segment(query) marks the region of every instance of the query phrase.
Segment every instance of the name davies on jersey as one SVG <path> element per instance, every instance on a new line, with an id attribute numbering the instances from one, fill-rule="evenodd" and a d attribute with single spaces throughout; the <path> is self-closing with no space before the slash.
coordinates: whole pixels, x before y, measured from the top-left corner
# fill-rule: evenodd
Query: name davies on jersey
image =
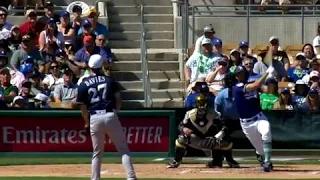
<path id="1" fill-rule="evenodd" d="M 79 144 L 86 143 L 87 139 L 86 130 L 68 130 L 64 129 L 58 130 L 48 130 L 42 129 L 38 126 L 34 129 L 30 130 L 16 129 L 11 126 L 2 126 L 2 142 L 5 144 L 66 144 Z M 133 127 L 123 127 L 123 130 L 125 133 L 128 144 L 144 143 L 149 144 L 160 144 L 163 130 L 161 126 L 137 126 Z M 112 144 L 112 139 L 106 138 L 106 143 Z"/>

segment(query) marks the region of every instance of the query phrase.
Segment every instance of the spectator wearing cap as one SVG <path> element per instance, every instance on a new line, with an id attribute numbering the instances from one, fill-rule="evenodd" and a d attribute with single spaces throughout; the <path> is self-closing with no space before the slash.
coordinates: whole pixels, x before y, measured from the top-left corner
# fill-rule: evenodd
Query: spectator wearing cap
<path id="1" fill-rule="evenodd" d="M 277 81 L 287 81 L 287 72 L 283 64 L 279 59 L 283 59 L 287 59 L 286 53 L 282 51 L 278 51 L 279 43 L 278 44 L 278 39 L 275 37 L 271 37 L 270 40 L 271 40 L 269 46 L 272 50 L 273 56 L 272 60 L 272 64 L 275 70 L 275 74 L 274 75 Z M 253 71 L 254 73 L 262 75 L 265 74 L 267 69 L 268 69 L 268 65 L 263 61 L 265 61 L 264 57 L 266 56 L 267 52 L 263 52 L 258 55 L 262 58 L 258 62 L 254 64 L 254 68 Z M 285 62 L 287 60 L 283 61 Z"/>
<path id="2" fill-rule="evenodd" d="M 93 30 L 92 27 L 92 25 L 90 21 L 86 19 L 84 21 L 83 19 L 82 28 L 81 26 L 82 32 L 82 33 L 77 35 L 77 36 L 74 37 L 74 43 L 73 43 L 75 46 L 75 51 L 77 51 L 81 49 L 82 48 L 83 48 L 84 43 L 83 45 L 84 37 L 87 36 L 92 36 L 94 40 L 96 39 L 96 35 Z"/>
<path id="3" fill-rule="evenodd" d="M 35 96 L 39 93 L 46 93 L 45 89 L 42 87 L 41 86 L 41 77 L 40 73 L 36 70 L 35 69 L 32 73 L 28 73 L 26 76 L 26 79 L 30 81 L 32 83 L 31 92 L 30 94 L 34 96 Z"/>
<path id="4" fill-rule="evenodd" d="M 213 42 L 214 39 L 216 39 L 215 35 L 215 31 L 211 24 L 209 25 L 204 27 L 203 35 L 199 37 L 196 41 L 195 45 L 195 49 L 194 52 L 199 52 L 202 48 L 202 43 L 203 39 L 207 38 L 211 40 Z"/>
<path id="5" fill-rule="evenodd" d="M 50 73 L 46 75 L 42 82 L 42 85 L 43 83 L 45 89 L 49 91 L 53 91 L 56 85 L 63 83 L 64 80 L 63 79 L 61 76 L 60 71 L 60 67 L 58 63 L 56 62 L 52 62 L 50 65 Z"/>
<path id="6" fill-rule="evenodd" d="M 18 95 L 18 88 L 13 85 L 10 83 L 11 79 L 10 70 L 7 68 L 2 68 L 0 71 L 0 88 L 1 100 L 5 101 L 8 104 L 10 104 L 12 101 L 14 97 Z"/>
<path id="7" fill-rule="evenodd" d="M 244 57 L 242 65 L 245 67 L 249 74 L 249 76 L 247 82 L 249 83 L 253 82 L 257 80 L 262 76 L 259 74 L 254 73 L 253 70 L 254 64 L 252 59 L 247 57 Z"/>
<path id="8" fill-rule="evenodd" d="M 72 48 L 72 42 L 75 34 L 75 30 L 74 29 L 70 23 L 70 16 L 69 12 L 68 12 L 64 10 L 60 14 L 60 24 L 58 24 L 58 31 L 62 33 L 64 37 L 65 45 L 65 46 L 67 49 L 71 46 Z"/>
<path id="9" fill-rule="evenodd" d="M 305 75 L 302 79 L 310 88 L 315 89 L 319 89 L 319 80 L 320 76 L 319 71 L 315 70 L 314 70 L 310 72 L 310 74 Z"/>
<path id="10" fill-rule="evenodd" d="M 11 37 L 9 39 L 9 49 L 13 52 L 21 47 L 20 46 L 20 45 L 22 41 L 22 38 L 20 30 L 18 26 L 13 26 L 11 29 Z"/>
<path id="11" fill-rule="evenodd" d="M 10 61 L 11 66 L 15 71 L 19 71 L 21 65 L 24 64 L 25 59 L 31 57 L 34 61 L 35 66 L 39 69 L 40 73 L 44 73 L 45 68 L 44 67 L 45 63 L 41 55 L 39 50 L 34 46 L 34 43 L 29 35 L 24 35 L 22 38 L 21 49 L 16 50 L 13 54 Z"/>
<path id="12" fill-rule="evenodd" d="M 298 53 L 295 58 L 295 60 L 294 64 L 296 64 L 296 66 L 294 67 L 290 67 L 288 71 L 288 76 L 290 81 L 295 83 L 297 80 L 301 79 L 310 72 L 308 68 L 307 67 L 307 62 L 306 57 L 304 53 Z"/>
<path id="13" fill-rule="evenodd" d="M 186 87 L 187 87 L 198 79 L 201 78 L 206 78 L 209 73 L 213 70 L 215 61 L 215 57 L 216 57 L 212 51 L 212 43 L 210 39 L 208 38 L 204 38 L 201 43 L 202 46 L 201 51 L 198 51 L 192 54 L 192 56 L 187 60 L 184 71 L 185 77 L 185 83 Z"/>
<path id="14" fill-rule="evenodd" d="M 42 26 L 42 29 L 44 29 L 47 24 L 51 18 L 52 19 L 53 19 L 55 23 L 59 23 L 60 22 L 60 18 L 59 15 L 55 14 L 54 8 L 54 4 L 52 2 L 48 1 L 45 4 L 44 8 L 45 12 L 45 15 L 39 18 L 38 21 Z"/>
<path id="15" fill-rule="evenodd" d="M 39 35 L 43 29 L 43 26 L 37 20 L 37 14 L 34 9 L 30 9 L 28 10 L 27 10 L 25 15 L 27 19 L 27 20 L 25 23 L 21 24 L 19 28 L 20 28 L 21 36 L 29 35 L 34 42 L 34 43 L 36 46 L 38 45 Z"/>
<path id="16" fill-rule="evenodd" d="M 60 103 L 63 108 L 69 108 L 72 106 L 73 102 L 77 96 L 77 92 L 76 85 L 72 83 L 73 73 L 70 69 L 66 69 L 64 72 L 63 76 L 64 82 L 60 84 L 56 85 L 53 93 L 55 102 L 58 103 Z"/>
<path id="17" fill-rule="evenodd" d="M 275 104 L 273 108 L 275 110 L 294 110 L 294 104 L 293 106 L 292 96 L 290 92 L 290 89 L 286 88 L 282 88 L 280 91 L 280 94 L 279 99 Z"/>
<path id="18" fill-rule="evenodd" d="M 239 49 L 238 49 L 240 53 L 242 58 L 246 58 L 245 57 L 249 58 L 253 60 L 253 63 L 256 63 L 257 61 L 257 59 L 249 54 L 249 43 L 246 41 L 240 41 L 239 44 Z"/>
<path id="19" fill-rule="evenodd" d="M 31 93 L 32 83 L 30 81 L 26 80 L 22 83 L 22 87 L 19 95 L 20 96 L 23 98 L 24 102 L 24 107 L 27 109 L 34 109 L 35 107 L 34 101 L 34 97 Z"/>
<path id="20" fill-rule="evenodd" d="M 234 49 L 233 48 L 230 52 L 230 55 L 229 70 L 232 74 L 236 66 L 242 65 L 242 60 L 241 55 L 239 51 L 240 50 Z"/>
<path id="21" fill-rule="evenodd" d="M 222 45 L 222 40 L 218 38 L 216 38 L 212 41 L 213 45 L 213 51 L 216 56 L 218 56 L 223 57 L 224 55 L 222 53 L 222 47 L 223 43 Z"/>
<path id="22" fill-rule="evenodd" d="M 61 49 L 58 49 L 55 54 L 55 60 L 59 63 L 61 67 L 67 67 L 71 70 L 72 70 L 74 74 L 79 74 L 79 69 L 75 64 L 73 60 L 74 59 L 73 56 L 71 56 L 65 51 Z"/>
<path id="23" fill-rule="evenodd" d="M 216 92 L 213 94 L 217 95 L 217 92 L 222 91 L 220 90 L 224 89 L 224 79 L 227 73 L 228 67 L 228 61 L 226 58 L 222 58 L 217 61 L 217 66 L 216 66 L 214 71 L 210 72 L 206 78 L 206 82 L 208 83 L 209 87 L 213 89 Z"/>
<path id="24" fill-rule="evenodd" d="M 78 5 L 74 5 L 76 6 L 73 6 L 72 10 L 73 16 L 72 22 L 72 26 L 75 31 L 75 34 L 78 34 L 79 29 L 80 30 L 82 22 L 82 17 L 81 19 L 82 11 L 82 7 Z"/>
<path id="25" fill-rule="evenodd" d="M 313 40 L 313 44 L 312 42 L 313 45 L 315 55 L 316 54 L 320 53 L 319 49 L 320 47 L 320 24 L 318 24 L 317 29 L 317 34 L 315 38 Z"/>
<path id="26" fill-rule="evenodd" d="M 102 56 L 105 60 L 107 63 L 108 57 L 107 52 L 103 49 L 99 47 L 96 46 L 94 42 L 94 38 L 92 36 L 88 35 L 84 37 L 83 40 L 84 47 L 77 51 L 74 57 L 74 62 L 80 70 L 81 69 L 85 69 L 87 68 L 87 64 L 91 55 L 96 54 L 98 54 Z"/>
<path id="27" fill-rule="evenodd" d="M 279 38 L 275 36 L 273 36 L 269 38 L 269 49 L 273 50 L 272 51 L 272 56 L 273 60 L 275 60 L 281 62 L 284 67 L 286 71 L 290 68 L 290 63 L 286 52 L 281 50 L 279 50 Z M 268 52 L 262 52 L 264 53 L 260 53 L 259 55 L 263 60 L 267 53 Z M 279 73 L 278 71 L 277 73 Z"/>
<path id="28" fill-rule="evenodd" d="M 279 99 L 278 88 L 278 82 L 273 78 L 268 78 L 265 83 L 266 87 L 266 92 L 261 94 L 260 95 L 260 102 L 262 110 L 271 110 L 273 109 L 275 104 L 278 100 Z"/>
<path id="29" fill-rule="evenodd" d="M 310 89 L 306 98 L 306 103 L 308 112 L 309 111 L 318 111 L 320 108 L 320 102 L 319 93 L 317 89 Z"/>
<path id="30" fill-rule="evenodd" d="M 5 29 L 5 30 L 10 31 L 13 26 L 11 23 L 7 22 L 8 10 L 8 9 L 2 6 L 0 6 L 0 27 L 1 31 L 0 32 Z"/>
<path id="31" fill-rule="evenodd" d="M 20 96 L 16 96 L 13 100 L 13 102 L 12 102 L 10 107 L 15 108 L 24 109 L 25 107 L 25 102 L 23 98 L 23 97 Z"/>
<path id="32" fill-rule="evenodd" d="M 64 49 L 64 43 L 65 45 L 64 38 L 64 37 L 62 33 L 58 31 L 57 25 L 54 19 L 52 17 L 47 23 L 47 24 L 44 29 L 40 34 L 39 39 L 39 50 L 44 52 L 45 44 L 53 44 L 55 47 L 54 51 L 60 48 L 60 49 Z"/>
<path id="33" fill-rule="evenodd" d="M 106 26 L 98 22 L 98 18 L 100 14 L 95 8 L 91 8 L 88 13 L 87 18 L 91 23 L 92 25 L 92 30 L 95 34 L 96 35 L 105 35 L 103 36 L 108 37 L 108 31 Z M 81 29 L 78 31 L 78 35 L 80 35 L 81 34 L 83 29 Z"/>
<path id="34" fill-rule="evenodd" d="M 295 84 L 294 91 L 295 93 L 293 97 L 293 102 L 296 107 L 300 109 L 302 108 L 303 110 L 303 106 L 305 106 L 306 99 L 307 93 L 308 95 L 309 88 L 306 83 L 302 80 L 298 80 Z"/>
<path id="35" fill-rule="evenodd" d="M 48 97 L 47 95 L 40 93 L 39 93 L 35 96 L 34 101 L 35 99 L 35 108 L 44 109 L 49 109 L 51 108 L 49 104 L 48 106 L 48 102 L 47 104 L 49 98 Z"/>

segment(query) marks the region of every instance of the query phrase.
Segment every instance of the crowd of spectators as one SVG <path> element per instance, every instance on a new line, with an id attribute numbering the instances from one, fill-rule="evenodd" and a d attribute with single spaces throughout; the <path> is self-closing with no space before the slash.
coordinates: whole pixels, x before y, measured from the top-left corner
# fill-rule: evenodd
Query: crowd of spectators
<path id="1" fill-rule="evenodd" d="M 215 32 L 212 26 L 205 26 L 203 36 L 199 37 L 196 42 L 193 53 L 188 59 L 185 66 L 185 73 L 186 87 L 189 94 L 186 99 L 186 107 L 192 107 L 192 98 L 194 93 L 198 93 L 199 89 L 197 84 L 206 83 L 211 95 L 214 97 L 225 88 L 224 83 L 225 76 L 233 72 L 236 66 L 242 66 L 246 68 L 249 73 L 248 82 L 253 82 L 266 72 L 270 64 L 267 63 L 265 58 L 270 49 L 272 56 L 272 64 L 275 70 L 273 76 L 268 78 L 260 89 L 259 96 L 262 110 L 292 110 L 311 111 L 320 109 L 320 98 L 319 94 L 320 90 L 319 81 L 320 76 L 319 71 L 320 55 L 320 36 L 315 37 L 313 44 L 304 44 L 302 50 L 295 55 L 291 62 L 288 54 L 280 47 L 280 39 L 275 36 L 270 37 L 266 50 L 253 53 L 248 42 L 244 41 L 239 42 L 238 48 L 232 50 L 227 54 L 222 54 L 223 41 L 219 38 L 215 36 Z M 320 26 L 318 29 L 320 35 Z"/>
<path id="2" fill-rule="evenodd" d="M 99 12 L 94 8 L 89 10 L 88 14 L 82 14 L 82 7 L 75 5 L 72 10 L 73 14 L 63 11 L 58 14 L 53 9 L 54 4 L 48 1 L 45 5 L 45 16 L 38 18 L 37 12 L 33 9 L 26 10 L 25 15 L 26 21 L 19 25 L 14 25 L 7 21 L 7 17 L 10 12 L 4 7 L 0 7 L 0 108 L 14 107 L 27 109 L 56 107 L 61 108 L 73 108 L 76 95 L 77 95 L 77 80 L 88 75 L 87 64 L 90 55 L 95 54 L 100 54 L 105 60 L 104 70 L 108 76 L 112 61 L 112 54 L 110 49 L 107 45 L 108 32 L 107 27 L 98 22 Z"/>

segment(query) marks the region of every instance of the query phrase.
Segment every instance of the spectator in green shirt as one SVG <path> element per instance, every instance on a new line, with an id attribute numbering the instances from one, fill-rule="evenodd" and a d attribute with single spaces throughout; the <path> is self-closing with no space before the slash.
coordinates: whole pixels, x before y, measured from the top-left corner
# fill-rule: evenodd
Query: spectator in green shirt
<path id="1" fill-rule="evenodd" d="M 262 93 L 260 96 L 260 102 L 262 110 L 272 110 L 275 104 L 279 99 L 278 88 L 278 83 L 275 79 L 271 78 L 266 80 L 266 84 L 267 88 L 266 89 L 266 93 Z"/>
<path id="2" fill-rule="evenodd" d="M 0 96 L 1 100 L 5 101 L 8 104 L 10 104 L 15 96 L 17 96 L 18 92 L 18 88 L 14 86 L 10 83 L 11 78 L 10 71 L 8 68 L 2 68 L 0 71 Z"/>

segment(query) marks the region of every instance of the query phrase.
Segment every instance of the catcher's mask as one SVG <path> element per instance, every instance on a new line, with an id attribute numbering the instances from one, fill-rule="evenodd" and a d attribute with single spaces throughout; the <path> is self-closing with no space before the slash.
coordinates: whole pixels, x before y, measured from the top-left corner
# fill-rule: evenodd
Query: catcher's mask
<path id="1" fill-rule="evenodd" d="M 196 107 L 198 111 L 197 110 L 197 115 L 200 119 L 201 118 L 206 114 L 207 103 L 208 99 L 207 96 L 205 96 L 201 94 L 202 95 L 197 96 L 196 99 Z"/>

